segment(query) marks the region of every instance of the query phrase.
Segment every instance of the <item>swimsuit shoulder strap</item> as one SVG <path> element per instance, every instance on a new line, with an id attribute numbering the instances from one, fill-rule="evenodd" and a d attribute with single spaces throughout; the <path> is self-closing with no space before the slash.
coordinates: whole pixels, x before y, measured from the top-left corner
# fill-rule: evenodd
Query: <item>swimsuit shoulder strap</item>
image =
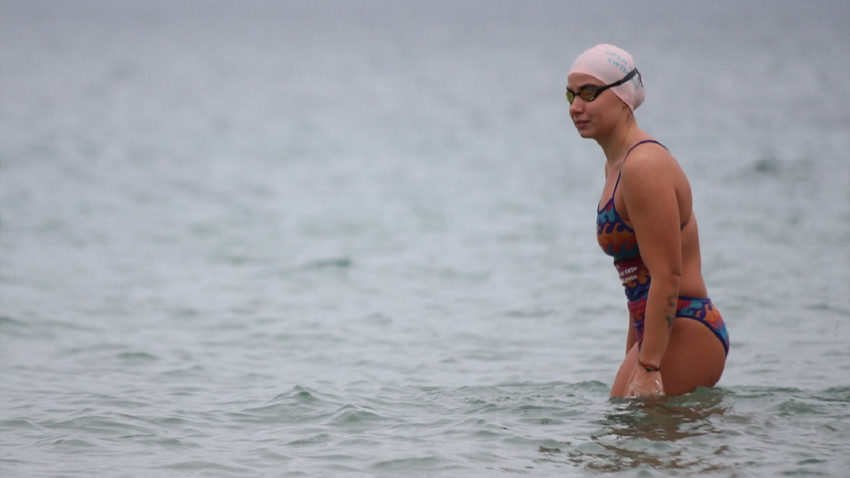
<path id="1" fill-rule="evenodd" d="M 657 144 L 663 148 L 667 149 L 665 146 L 656 140 L 652 139 L 643 140 L 638 142 L 631 147 L 629 149 L 624 157 L 623 162 L 625 162 L 628 157 L 633 150 L 639 146 L 643 144 L 649 143 L 653 143 Z M 616 192 L 621 178 L 622 172 L 622 166 L 618 173 L 618 177 L 616 182 L 612 196 L 612 200 Z"/>
<path id="2" fill-rule="evenodd" d="M 624 162 L 628 157 L 629 155 L 634 149 L 643 144 L 652 143 L 658 144 L 660 146 L 665 149 L 667 149 L 665 146 L 656 140 L 652 139 L 646 139 L 648 140 L 643 140 L 638 142 L 631 147 L 627 152 L 626 157 L 625 155 Z"/>
<path id="3" fill-rule="evenodd" d="M 627 151 L 626 156 L 623 161 L 625 162 L 632 150 L 639 146 L 643 144 L 649 143 L 653 143 L 657 144 L 663 148 L 668 149 L 664 145 L 656 140 L 649 139 L 640 141 L 634 145 Z M 622 172 L 622 168 L 621 168 L 616 182 L 612 196 L 611 201 L 613 201 L 621 178 Z M 680 228 L 683 229 L 690 222 L 691 214 Z"/>

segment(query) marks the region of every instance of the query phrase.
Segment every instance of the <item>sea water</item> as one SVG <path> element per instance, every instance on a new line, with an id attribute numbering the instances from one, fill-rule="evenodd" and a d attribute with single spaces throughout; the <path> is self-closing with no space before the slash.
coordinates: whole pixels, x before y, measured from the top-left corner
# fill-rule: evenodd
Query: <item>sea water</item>
<path id="1" fill-rule="evenodd" d="M 522 1 L 1 0 L 0 22 L 0 476 L 11 477 L 270 476 L 847 476 L 850 469 L 850 5 L 845 1 L 588 2 Z M 563 93 L 569 64 L 583 49 L 600 42 L 614 43 L 633 53 L 647 87 L 647 100 L 635 115 L 678 158 L 692 182 L 708 290 L 727 322 L 733 346 L 719 386 L 656 402 L 609 400 L 610 386 L 624 351 L 628 312 L 615 270 L 595 244 L 594 210 L 603 182 L 603 157 L 596 143 L 580 139 L 571 124 Z"/>

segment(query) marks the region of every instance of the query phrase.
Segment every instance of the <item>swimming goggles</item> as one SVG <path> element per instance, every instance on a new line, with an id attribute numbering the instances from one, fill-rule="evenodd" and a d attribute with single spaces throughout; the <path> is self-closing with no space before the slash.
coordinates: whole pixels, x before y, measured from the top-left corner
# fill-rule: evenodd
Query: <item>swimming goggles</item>
<path id="1" fill-rule="evenodd" d="M 621 85 L 632 79 L 635 75 L 639 75 L 637 68 L 635 68 L 620 80 L 610 84 L 602 86 L 590 85 L 581 86 L 577 92 L 571 90 L 567 87 L 566 94 L 566 99 L 571 105 L 577 96 L 585 102 L 592 102 L 601 93 L 607 89 Z"/>

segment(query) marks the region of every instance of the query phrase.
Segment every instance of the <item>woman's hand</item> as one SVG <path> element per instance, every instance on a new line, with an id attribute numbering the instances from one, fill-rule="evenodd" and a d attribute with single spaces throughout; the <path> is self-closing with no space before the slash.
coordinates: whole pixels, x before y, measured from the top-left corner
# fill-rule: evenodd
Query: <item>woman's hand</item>
<path id="1" fill-rule="evenodd" d="M 661 371 L 647 371 L 642 367 L 638 366 L 633 377 L 626 390 L 626 397 L 660 397 L 665 395 L 662 379 Z"/>

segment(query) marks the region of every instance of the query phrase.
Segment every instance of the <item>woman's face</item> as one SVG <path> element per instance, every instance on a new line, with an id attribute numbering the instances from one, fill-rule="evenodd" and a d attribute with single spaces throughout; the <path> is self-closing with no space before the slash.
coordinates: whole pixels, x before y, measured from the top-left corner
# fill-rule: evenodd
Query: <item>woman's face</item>
<path id="1" fill-rule="evenodd" d="M 597 138 L 608 132 L 614 125 L 618 115 L 623 108 L 629 108 L 609 89 L 601 92 L 591 101 L 584 100 L 579 93 L 583 86 L 604 86 L 603 82 L 596 78 L 587 74 L 575 73 L 568 75 L 567 89 L 577 93 L 569 109 L 570 116 L 579 134 L 584 138 Z"/>

